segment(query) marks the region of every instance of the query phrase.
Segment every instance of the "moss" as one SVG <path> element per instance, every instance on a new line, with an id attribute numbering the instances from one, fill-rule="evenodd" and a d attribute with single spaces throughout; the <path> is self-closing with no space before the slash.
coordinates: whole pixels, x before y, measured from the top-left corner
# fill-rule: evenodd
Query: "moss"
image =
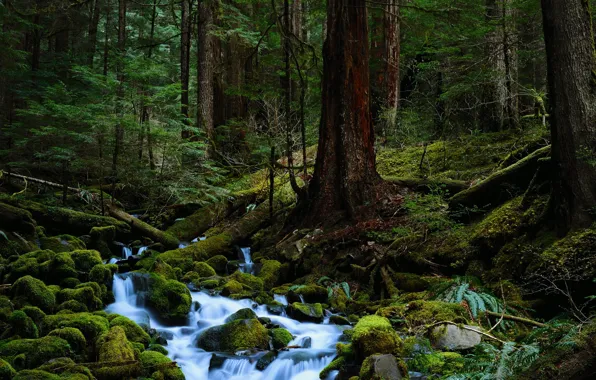
<path id="1" fill-rule="evenodd" d="M 40 243 L 42 249 L 50 250 L 56 253 L 65 252 L 70 252 L 76 250 L 82 250 L 86 249 L 84 242 L 78 238 L 71 235 L 57 235 L 59 236 L 47 237 L 42 237 L 39 239 Z"/>
<path id="2" fill-rule="evenodd" d="M 322 305 L 320 303 L 312 304 L 306 304 L 295 302 L 290 304 L 288 308 L 288 313 L 291 317 L 300 321 L 321 322 L 324 318 Z"/>
<path id="3" fill-rule="evenodd" d="M 596 262 L 592 259 L 594 251 L 596 250 L 596 224 L 589 228 L 570 233 L 565 237 L 556 242 L 539 255 L 539 260 L 534 260 L 529 269 L 532 272 L 540 268 L 551 267 L 549 268 L 575 267 L 581 273 L 573 273 L 584 278 L 591 278 L 596 276 Z"/>
<path id="4" fill-rule="evenodd" d="M 238 320 L 219 326 L 212 327 L 204 331 L 198 338 L 197 345 L 207 351 L 225 351 L 234 352 L 239 350 L 256 348 L 261 349 L 269 349 L 269 338 L 267 330 L 257 319 L 246 319 L 244 320 Z"/>
<path id="5" fill-rule="evenodd" d="M 225 319 L 225 323 L 227 323 L 238 320 L 251 319 L 256 319 L 257 317 L 256 313 L 253 310 L 249 308 L 244 308 L 242 309 L 241 309 L 229 316 Z"/>
<path id="6" fill-rule="evenodd" d="M 262 279 L 265 288 L 269 289 L 277 285 L 279 279 L 281 266 L 280 262 L 276 260 L 264 260 L 261 262 L 262 266 L 258 276 L 258 277 Z"/>
<path id="7" fill-rule="evenodd" d="M 44 276 L 48 283 L 55 284 L 61 284 L 70 278 L 77 279 L 79 274 L 76 268 L 75 263 L 71 256 L 70 252 L 57 253 L 50 261 L 43 264 L 47 272 Z"/>
<path id="8" fill-rule="evenodd" d="M 17 360 L 13 360 L 13 366 L 16 369 L 28 369 L 35 368 L 49 360 L 60 357 L 67 357 L 71 355 L 71 350 L 68 342 L 58 337 L 50 336 L 37 339 L 25 339 L 6 341 L 0 342 L 0 357 L 8 358 L 20 356 Z"/>
<path id="9" fill-rule="evenodd" d="M 0 358 L 0 380 L 10 380 L 15 376 L 16 372 L 11 365 L 7 362 Z"/>
<path id="10" fill-rule="evenodd" d="M 153 263 L 149 269 L 149 271 L 157 274 L 168 280 L 178 280 L 176 272 L 172 266 L 162 260 L 158 256 L 153 262 Z"/>
<path id="11" fill-rule="evenodd" d="M 47 250 L 38 250 L 36 251 L 30 252 L 23 255 L 19 256 L 17 260 L 11 263 L 8 267 L 7 274 L 5 277 L 5 282 L 11 283 L 24 276 L 29 275 L 40 279 L 42 275 L 46 275 L 41 264 L 50 260 L 56 255 L 54 252 Z"/>
<path id="12" fill-rule="evenodd" d="M 75 289 L 64 289 L 59 292 L 57 296 L 57 301 L 60 303 L 73 300 L 78 302 L 86 306 L 87 310 L 92 311 L 98 310 L 102 308 L 103 304 L 101 300 L 98 296 L 101 296 L 101 292 L 95 293 L 99 290 L 91 286 L 86 285 Z M 96 283 L 93 284 L 97 285 Z"/>
<path id="13" fill-rule="evenodd" d="M 58 328 L 71 327 L 79 329 L 83 334 L 88 342 L 93 342 L 100 335 L 108 331 L 109 327 L 109 323 L 107 319 L 101 316 L 88 313 L 74 313 L 70 314 L 59 314 L 47 316 L 44 320 L 41 327 L 42 332 L 49 332 Z"/>
<path id="14" fill-rule="evenodd" d="M 155 351 L 160 353 L 164 355 L 168 355 L 168 351 L 166 348 L 159 344 L 150 344 L 147 350 L 151 351 Z"/>
<path id="15" fill-rule="evenodd" d="M 405 315 L 406 319 L 411 326 L 418 326 L 443 321 L 451 321 L 457 323 L 467 323 L 467 313 L 463 306 L 458 304 L 442 302 L 443 301 L 424 301 L 420 300 L 408 303 Z"/>
<path id="16" fill-rule="evenodd" d="M 336 358 L 330 363 L 320 372 L 319 377 L 321 379 L 327 379 L 327 378 L 332 371 L 339 371 L 341 370 L 343 366 L 347 364 L 347 362 L 345 358 L 340 356 Z"/>
<path id="17" fill-rule="evenodd" d="M 167 280 L 157 275 L 152 274 L 150 280 L 150 285 L 147 300 L 147 304 L 157 312 L 162 321 L 167 323 L 178 324 L 184 323 L 191 308 L 191 296 L 187 287 L 183 284 L 174 280 Z"/>
<path id="18" fill-rule="evenodd" d="M 464 359 L 460 354 L 452 352 L 434 352 L 436 353 L 422 354 L 416 354 L 408 363 L 409 370 L 421 372 L 427 374 L 435 374 L 447 377 L 447 376 L 456 375 L 462 372 L 464 365 Z"/>
<path id="19" fill-rule="evenodd" d="M 206 261 L 207 264 L 213 268 L 216 272 L 220 274 L 224 274 L 226 271 L 228 260 L 225 256 L 221 255 L 217 255 L 210 258 Z"/>
<path id="20" fill-rule="evenodd" d="M 239 271 L 237 271 L 230 275 L 229 278 L 237 281 L 252 290 L 259 291 L 263 290 L 263 279 L 257 277 L 247 273 L 243 273 Z"/>
<path id="21" fill-rule="evenodd" d="M 220 283 L 220 281 L 215 279 L 211 279 L 207 280 L 203 280 L 199 282 L 199 287 L 203 289 L 214 289 L 218 287 Z"/>
<path id="22" fill-rule="evenodd" d="M 398 335 L 393 329 L 388 319 L 380 316 L 372 315 L 361 318 L 354 328 L 354 332 L 352 338 L 352 342 L 355 354 L 358 360 L 363 360 L 367 357 L 374 354 L 394 354 L 398 357 L 402 346 L 402 342 Z"/>
<path id="23" fill-rule="evenodd" d="M 89 281 L 95 282 L 99 284 L 110 285 L 113 279 L 113 274 L 117 272 L 118 268 L 116 264 L 100 264 L 94 266 L 89 273 Z"/>
<path id="24" fill-rule="evenodd" d="M 92 380 L 94 377 L 91 372 L 88 368 L 82 365 L 75 363 L 72 359 L 68 358 L 59 358 L 51 361 L 43 365 L 38 368 L 40 370 L 47 371 L 51 373 L 59 373 L 62 379 L 75 380 Z"/>
<path id="25" fill-rule="evenodd" d="M 71 257 L 75 264 L 76 269 L 84 272 L 88 272 L 96 265 L 103 263 L 99 252 L 94 250 L 79 250 L 71 252 Z"/>
<path id="26" fill-rule="evenodd" d="M 422 277 L 415 274 L 407 273 L 393 273 L 392 277 L 396 283 L 398 289 L 404 292 L 420 292 L 428 289 L 430 283 Z"/>
<path id="27" fill-rule="evenodd" d="M 129 341 L 134 342 L 140 343 L 147 347 L 150 341 L 150 336 L 139 326 L 133 321 L 126 317 L 122 316 L 118 316 L 110 321 L 110 327 L 120 326 L 124 329 L 126 336 Z"/>
<path id="28" fill-rule="evenodd" d="M 66 311 L 78 313 L 87 312 L 89 311 L 86 305 L 78 301 L 74 300 L 69 300 L 58 305 L 56 308 L 57 311 Z"/>
<path id="29" fill-rule="evenodd" d="M 54 295 L 42 281 L 29 276 L 25 276 L 17 280 L 12 286 L 11 291 L 14 304 L 23 306 L 28 305 L 36 306 L 46 312 L 52 310 L 56 303 L 56 299 Z"/>
<path id="30" fill-rule="evenodd" d="M 159 256 L 163 261 L 176 268 L 180 268 L 184 273 L 193 270 L 193 263 L 196 261 L 205 261 L 212 257 L 219 255 L 224 255 L 229 252 L 232 242 L 232 237 L 226 234 L 220 234 L 218 235 L 212 236 L 207 239 L 191 245 L 185 248 L 173 250 L 165 252 Z"/>
<path id="31" fill-rule="evenodd" d="M 21 309 L 25 314 L 31 318 L 36 325 L 38 325 L 42 322 L 46 315 L 42 310 L 37 307 L 31 306 L 26 306 Z"/>
<path id="32" fill-rule="evenodd" d="M 167 357 L 161 353 L 154 351 L 146 351 L 141 353 L 139 358 L 143 372 L 143 376 L 156 379 L 173 380 L 184 380 L 185 378 L 180 368 Z"/>
<path id="33" fill-rule="evenodd" d="M 243 288 L 242 284 L 237 281 L 232 279 L 232 280 L 227 281 L 223 287 L 222 291 L 222 295 L 227 296 L 229 296 L 233 294 L 237 294 L 242 292 Z"/>
<path id="34" fill-rule="evenodd" d="M 87 345 L 87 341 L 82 333 L 79 329 L 71 327 L 66 327 L 54 330 L 53 330 L 48 333 L 48 336 L 55 336 L 63 339 L 68 342 L 72 350 L 76 353 L 80 354 L 84 352 Z"/>
<path id="35" fill-rule="evenodd" d="M 188 284 L 192 283 L 196 284 L 200 283 L 200 278 L 199 274 L 193 271 L 191 271 L 184 274 L 185 275 L 181 278 L 181 282 Z"/>
<path id="36" fill-rule="evenodd" d="M 208 264 L 205 262 L 195 262 L 193 266 L 193 271 L 197 273 L 200 277 L 208 277 L 215 276 L 216 274 L 215 270 Z"/>
<path id="37" fill-rule="evenodd" d="M 135 360 L 135 356 L 132 344 L 127 340 L 124 328 L 120 326 L 115 326 L 110 329 L 108 333 L 103 336 L 98 343 L 99 347 L 99 362 L 105 362 L 131 361 Z"/>
<path id="38" fill-rule="evenodd" d="M 268 331 L 271 338 L 272 344 L 274 349 L 279 349 L 283 348 L 287 346 L 289 342 L 293 340 L 292 334 L 287 330 L 283 328 L 275 328 Z"/>
<path id="39" fill-rule="evenodd" d="M 38 328 L 34 322 L 25 312 L 19 310 L 13 312 L 10 316 L 8 321 L 11 327 L 10 331 L 11 335 L 15 335 L 21 338 L 38 338 L 39 336 Z"/>
<path id="40" fill-rule="evenodd" d="M 90 239 L 89 248 L 97 251 L 101 253 L 102 258 L 106 259 L 110 258 L 112 254 L 110 248 L 110 243 L 115 240 L 116 234 L 116 230 L 115 226 L 105 226 L 103 227 L 93 227 L 90 232 Z"/>
<path id="41" fill-rule="evenodd" d="M 13 380 L 61 380 L 61 377 L 57 375 L 45 371 L 39 370 L 22 370 L 17 373 Z"/>

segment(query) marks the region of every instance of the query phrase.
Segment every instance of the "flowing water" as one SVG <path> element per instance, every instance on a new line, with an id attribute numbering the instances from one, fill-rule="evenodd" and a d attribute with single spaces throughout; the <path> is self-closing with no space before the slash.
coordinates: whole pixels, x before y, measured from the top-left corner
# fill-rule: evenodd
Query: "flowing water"
<path id="1" fill-rule="evenodd" d="M 251 300 L 233 300 L 220 296 L 215 296 L 202 292 L 191 292 L 193 304 L 201 306 L 189 313 L 187 324 L 183 326 L 162 326 L 142 304 L 142 298 L 138 295 L 147 289 L 136 289 L 130 274 L 118 274 L 114 276 L 113 287 L 115 302 L 107 307 L 107 311 L 123 315 L 141 324 L 148 324 L 166 337 L 168 356 L 179 364 L 187 379 L 192 380 L 227 380 L 232 379 L 255 380 L 318 380 L 320 371 L 331 362 L 335 355 L 335 346 L 346 327 L 327 324 L 303 323 L 284 316 L 273 315 L 269 313 L 264 305 L 257 305 Z M 219 354 L 225 358 L 222 365 L 217 368 L 209 368 L 214 354 L 196 347 L 196 339 L 207 328 L 223 324 L 226 318 L 242 308 L 252 308 L 259 317 L 268 317 L 274 323 L 286 328 L 295 338 L 288 346 L 297 346 L 302 347 L 280 352 L 276 359 L 262 371 L 256 368 L 258 359 L 263 353 L 250 356 Z M 274 299 L 283 304 L 288 304 L 284 296 L 276 295 Z M 334 379 L 337 373 L 333 372 L 328 379 Z"/>
<path id="2" fill-rule="evenodd" d="M 240 270 L 245 273 L 253 274 L 254 270 L 254 267 L 251 256 L 251 248 L 249 247 L 240 248 L 243 257 L 242 258 L 244 262 L 239 265 Z"/>

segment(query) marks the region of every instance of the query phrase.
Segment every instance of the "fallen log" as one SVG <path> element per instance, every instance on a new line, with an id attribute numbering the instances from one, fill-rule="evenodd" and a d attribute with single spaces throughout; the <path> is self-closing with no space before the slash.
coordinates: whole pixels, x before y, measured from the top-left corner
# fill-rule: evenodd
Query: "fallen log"
<path id="1" fill-rule="evenodd" d="M 533 325 L 539 327 L 546 327 L 547 325 L 530 319 L 516 316 L 499 313 L 494 312 L 486 310 L 485 314 L 495 317 L 504 319 L 516 322 Z"/>
<path id="2" fill-rule="evenodd" d="M 26 182 L 32 182 L 38 184 L 63 190 L 66 187 L 62 184 L 44 180 L 37 178 L 26 176 L 10 172 L 0 171 L 0 179 L 4 176 L 18 179 L 22 180 Z M 66 189 L 72 192 L 78 192 L 82 189 L 67 186 Z"/>
<path id="3" fill-rule="evenodd" d="M 469 188 L 469 183 L 464 181 L 444 179 L 413 178 L 404 178 L 387 176 L 389 177 L 384 177 L 385 181 L 392 183 L 401 187 L 406 187 L 418 192 L 429 193 L 438 190 L 446 191 L 450 194 L 456 194 Z"/>
<path id="4" fill-rule="evenodd" d="M 130 227 L 125 223 L 115 219 L 116 218 L 102 216 L 76 211 L 70 209 L 45 205 L 35 202 L 27 200 L 21 200 L 5 195 L 0 195 L 0 201 L 10 205 L 30 212 L 33 218 L 38 224 L 44 226 L 49 232 L 66 233 L 74 235 L 87 235 L 93 227 L 115 226 L 117 233 L 121 235 L 130 233 Z"/>
<path id="5" fill-rule="evenodd" d="M 178 247 L 180 243 L 177 237 L 171 234 L 160 230 L 136 218 L 122 210 L 110 205 L 106 204 L 109 215 L 116 219 L 125 223 L 134 231 L 138 232 L 140 235 L 148 237 L 155 241 L 163 244 L 167 248 L 172 249 Z"/>
<path id="6" fill-rule="evenodd" d="M 497 171 L 478 184 L 456 194 L 449 200 L 449 205 L 452 210 L 461 207 L 466 207 L 470 208 L 476 206 L 482 209 L 496 206 L 512 198 L 519 193 L 523 193 L 530 183 L 535 173 L 538 168 L 540 159 L 546 157 L 550 154 L 550 145 L 539 149 L 516 163 L 504 169 Z"/>

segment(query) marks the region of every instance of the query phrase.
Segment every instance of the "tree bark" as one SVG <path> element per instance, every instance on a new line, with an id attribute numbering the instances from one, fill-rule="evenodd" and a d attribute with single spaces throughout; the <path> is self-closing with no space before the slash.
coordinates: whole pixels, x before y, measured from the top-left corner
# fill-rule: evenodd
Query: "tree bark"
<path id="1" fill-rule="evenodd" d="M 552 158 L 554 174 L 551 201 L 558 232 L 563 234 L 574 228 L 589 226 L 595 220 L 596 210 L 596 97 L 594 93 L 596 61 L 594 54 L 594 42 L 589 2 L 582 0 L 570 0 L 563 2 L 555 0 L 542 0 L 543 23 L 547 60 L 548 83 L 551 113 Z"/>
<path id="2" fill-rule="evenodd" d="M 185 127 L 186 127 L 182 132 L 182 138 L 188 139 L 193 135 L 189 129 L 188 131 L 189 123 L 189 74 L 190 66 L 191 28 L 190 5 L 190 0 L 182 0 L 181 5 L 181 52 L 180 56 L 181 74 L 181 111 Z"/>
<path id="3" fill-rule="evenodd" d="M 365 215 L 360 212 L 363 207 L 374 205 L 375 189 L 381 180 L 376 171 L 373 130 L 370 110 L 369 45 L 366 0 L 329 0 L 327 6 L 327 36 L 323 50 L 324 63 L 322 113 L 319 134 L 319 141 L 314 176 L 310 184 L 309 193 L 311 200 L 307 207 L 304 223 L 314 225 L 324 221 L 338 213 L 353 219 Z"/>
<path id="4" fill-rule="evenodd" d="M 111 0 L 106 0 L 106 5 L 105 10 L 106 14 L 105 25 L 104 47 L 103 58 L 103 75 L 107 77 L 109 66 L 109 35 L 111 16 Z"/>
<path id="5" fill-rule="evenodd" d="M 207 155 L 212 157 L 215 144 L 214 113 L 214 70 L 213 37 L 211 34 L 213 27 L 213 9 L 210 0 L 199 0 L 198 33 L 198 39 L 197 43 L 198 51 L 198 82 L 199 84 L 197 94 L 198 98 L 197 127 L 205 131 L 208 145 Z"/>
<path id="6" fill-rule="evenodd" d="M 97 44 L 97 35 L 101 9 L 100 5 L 102 0 L 95 0 L 94 3 L 93 11 L 89 26 L 88 33 L 88 39 L 87 46 L 88 44 L 87 57 L 87 64 L 92 67 Z"/>
<path id="7" fill-rule="evenodd" d="M 383 86 L 386 102 L 385 107 L 388 112 L 388 117 L 387 124 L 393 126 L 396 121 L 396 113 L 399 106 L 399 95 L 400 73 L 399 69 L 400 61 L 400 15 L 399 0 L 388 0 L 385 6 L 384 23 L 384 79 Z"/>
<path id="8" fill-rule="evenodd" d="M 120 115 L 123 111 L 123 107 L 122 103 L 124 98 L 124 74 L 123 61 L 125 56 L 126 40 L 126 0 L 119 0 L 118 25 L 118 50 L 117 77 L 118 83 L 117 93 L 119 113 Z M 112 199 L 113 201 L 118 174 L 118 160 L 124 134 L 124 130 L 122 122 L 120 120 L 116 125 L 114 131 L 114 148 L 112 160 L 112 186 L 111 191 Z"/>

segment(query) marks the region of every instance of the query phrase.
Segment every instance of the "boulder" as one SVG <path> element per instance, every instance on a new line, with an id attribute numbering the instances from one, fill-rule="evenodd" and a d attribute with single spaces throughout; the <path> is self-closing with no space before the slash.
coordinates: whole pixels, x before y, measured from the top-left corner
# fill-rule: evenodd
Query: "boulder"
<path id="1" fill-rule="evenodd" d="M 247 319 L 245 320 L 238 320 L 218 326 L 212 327 L 204 331 L 199 337 L 197 342 L 197 346 L 207 351 L 219 351 L 234 352 L 239 350 L 256 348 L 259 349 L 269 349 L 269 338 L 267 329 L 256 319 Z"/>
<path id="2" fill-rule="evenodd" d="M 434 327 L 431 333 L 431 339 L 435 348 L 442 350 L 463 350 L 472 348 L 479 344 L 482 336 L 479 332 L 471 331 L 472 330 L 478 330 L 478 327 L 465 325 L 466 329 L 461 328 L 455 325 L 445 324 L 445 325 Z"/>
<path id="3" fill-rule="evenodd" d="M 362 360 L 374 354 L 394 354 L 400 352 L 402 345 L 402 341 L 391 325 L 388 319 L 380 316 L 372 315 L 361 318 L 354 328 L 352 343 L 357 359 Z"/>
<path id="4" fill-rule="evenodd" d="M 324 318 L 322 305 L 320 303 L 312 304 L 306 304 L 295 302 L 288 306 L 287 311 L 289 316 L 299 321 L 308 322 L 313 322 L 318 323 L 322 322 Z"/>
<path id="5" fill-rule="evenodd" d="M 234 322 L 232 321 L 248 319 L 253 319 L 258 318 L 256 314 L 252 309 L 248 308 L 244 308 L 234 313 L 225 319 L 225 323 Z"/>
<path id="6" fill-rule="evenodd" d="M 372 355 L 365 359 L 361 368 L 359 378 L 361 380 L 399 380 L 403 378 L 396 358 L 392 355 L 388 354 L 382 355 Z"/>

